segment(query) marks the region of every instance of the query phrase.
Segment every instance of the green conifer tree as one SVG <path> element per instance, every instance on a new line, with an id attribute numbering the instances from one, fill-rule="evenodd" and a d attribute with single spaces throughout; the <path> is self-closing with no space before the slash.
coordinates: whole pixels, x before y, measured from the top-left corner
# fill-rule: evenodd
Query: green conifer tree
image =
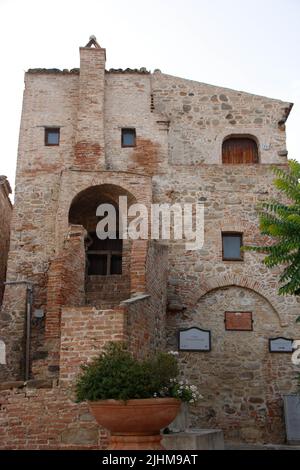
<path id="1" fill-rule="evenodd" d="M 300 295 L 300 163 L 294 160 L 288 162 L 289 169 L 285 170 L 278 168 L 273 168 L 276 175 L 274 182 L 275 187 L 284 195 L 283 200 L 289 200 L 285 203 L 275 200 L 262 203 L 259 208 L 260 228 L 262 235 L 266 235 L 272 237 L 276 242 L 268 246 L 252 246 L 244 247 L 245 250 L 250 250 L 267 254 L 263 261 L 266 266 L 271 268 L 282 264 L 283 269 L 279 279 L 281 286 L 279 289 L 279 295 Z"/>

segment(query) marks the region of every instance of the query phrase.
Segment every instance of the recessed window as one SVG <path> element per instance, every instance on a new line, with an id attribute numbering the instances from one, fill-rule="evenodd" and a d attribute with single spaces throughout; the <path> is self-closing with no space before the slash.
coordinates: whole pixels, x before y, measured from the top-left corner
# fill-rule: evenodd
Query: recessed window
<path id="1" fill-rule="evenodd" d="M 243 261 L 243 254 L 241 250 L 241 248 L 243 244 L 243 238 L 242 234 L 236 233 L 222 233 L 222 240 L 223 260 L 226 261 Z"/>
<path id="2" fill-rule="evenodd" d="M 222 160 L 223 164 L 255 164 L 259 163 L 259 159 L 258 148 L 257 144 L 253 138 L 241 136 L 227 138 L 223 143 L 222 152 Z"/>
<path id="3" fill-rule="evenodd" d="M 58 128 L 45 128 L 45 145 L 48 146 L 57 146 L 59 145 L 60 137 L 60 129 Z"/>
<path id="4" fill-rule="evenodd" d="M 135 147 L 136 145 L 136 130 L 132 128 L 125 128 L 123 129 L 122 130 L 122 136 L 121 141 L 122 147 Z"/>
<path id="5" fill-rule="evenodd" d="M 102 276 L 115 275 L 122 275 L 122 239 L 112 239 L 100 240 L 95 233 L 89 233 L 89 244 L 87 252 L 88 275 L 98 275 Z"/>

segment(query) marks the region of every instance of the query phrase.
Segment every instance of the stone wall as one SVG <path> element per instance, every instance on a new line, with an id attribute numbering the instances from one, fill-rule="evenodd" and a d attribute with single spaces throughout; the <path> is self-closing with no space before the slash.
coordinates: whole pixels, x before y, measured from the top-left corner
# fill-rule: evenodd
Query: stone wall
<path id="1" fill-rule="evenodd" d="M 6 279 L 7 260 L 8 256 L 10 235 L 10 228 L 12 212 L 12 205 L 9 198 L 11 191 L 10 185 L 5 176 L 0 176 L 0 304 L 1 306 L 4 290 L 4 283 Z"/>
<path id="2" fill-rule="evenodd" d="M 219 287 L 202 296 L 192 310 L 183 314 L 173 314 L 168 317 L 169 335 L 169 346 L 176 349 L 178 328 L 198 327 L 211 331 L 212 351 L 207 353 L 180 352 L 181 374 L 192 383 L 196 383 L 204 397 L 197 406 L 191 406 L 192 426 L 206 428 L 220 427 L 224 431 L 227 441 L 271 443 L 284 443 L 285 436 L 282 395 L 294 392 L 296 383 L 296 367 L 292 365 L 291 354 L 269 354 L 269 338 L 281 336 L 283 332 L 277 313 L 265 297 L 248 288 L 236 287 Z M 224 320 L 227 311 L 246 312 L 253 312 L 253 331 L 226 331 Z M 293 323 L 284 330 L 284 336 L 293 338 L 295 331 Z"/>
<path id="3" fill-rule="evenodd" d="M 26 314 L 27 288 L 27 284 L 13 284 L 5 286 L 5 295 L 0 316 L 0 337 L 6 345 L 6 364 L 0 364 L 0 381 L 13 379 L 20 380 L 24 379 L 25 337 L 24 337 Z"/>
<path id="4" fill-rule="evenodd" d="M 34 284 L 34 308 L 46 311 L 46 321 L 34 321 L 32 332 L 32 372 L 35 377 L 57 377 L 60 368 L 61 381 L 68 383 L 74 378 L 80 362 L 88 360 L 110 339 L 130 339 L 133 351 L 145 354 L 151 348 L 163 348 L 168 331 L 168 347 L 176 347 L 176 333 L 179 328 L 198 325 L 212 330 L 214 341 L 212 354 L 181 354 L 182 371 L 198 383 L 205 399 L 193 412 L 194 425 L 225 428 L 228 439 L 250 441 L 282 441 L 283 433 L 280 394 L 293 388 L 289 358 L 271 355 L 266 351 L 267 337 L 274 332 L 281 336 L 299 337 L 299 326 L 295 326 L 295 319 L 299 312 L 299 302 L 294 298 L 277 296 L 279 269 L 269 270 L 261 264 L 262 255 L 246 252 L 243 262 L 225 262 L 222 258 L 222 231 L 243 231 L 245 244 L 257 244 L 267 241 L 259 234 L 256 204 L 275 195 L 271 165 L 286 167 L 287 160 L 285 122 L 292 107 L 289 103 L 174 77 L 159 72 L 135 71 L 105 71 L 105 49 L 81 48 L 81 69 L 68 72 L 33 70 L 26 73 L 18 157 L 15 202 L 7 275 L 9 281 L 28 281 Z M 123 294 L 133 297 L 119 307 L 83 307 L 83 273 L 84 255 L 82 239 L 66 242 L 69 228 L 69 210 L 76 196 L 89 188 L 108 191 L 115 196 L 128 195 L 130 202 L 144 203 L 149 210 L 150 203 L 204 203 L 204 245 L 201 250 L 187 251 L 183 241 L 170 241 L 168 259 L 164 248 L 140 239 L 131 243 Z M 23 378 L 25 305 L 27 284 L 6 286 L 0 322 L 0 336 L 7 344 L 7 366 L 0 365 L 0 379 Z M 222 165 L 222 144 L 225 137 L 242 135 L 253 136 L 259 147 L 259 165 Z M 255 314 L 255 329 L 253 333 L 224 332 L 224 308 L 231 310 L 241 309 L 244 304 Z M 132 148 L 121 148 L 121 128 L 136 127 L 137 145 Z M 44 146 L 44 130 L 46 126 L 60 127 L 60 146 Z M 39 413 L 53 392 L 38 392 L 37 409 Z M 11 392 L 19 407 L 23 399 L 29 409 L 31 404 L 22 391 Z M 5 445 L 10 445 L 13 434 L 9 426 Z M 119 283 L 113 282 L 107 292 L 109 297 Z M 165 322 L 166 295 L 168 295 L 168 318 Z M 58 389 L 54 394 L 65 398 L 64 391 Z M 59 437 L 53 445 L 62 445 Z M 168 275 L 168 289 L 163 288 Z M 26 444 L 38 446 L 37 440 Z M 62 321 L 60 330 L 60 311 L 62 307 Z"/>
<path id="5" fill-rule="evenodd" d="M 183 79 L 157 72 L 152 75 L 152 90 L 154 97 L 155 111 L 169 118 L 170 122 L 169 139 L 169 164 L 187 166 L 191 165 L 196 166 L 204 164 L 222 164 L 222 144 L 225 137 L 232 135 L 247 134 L 253 136 L 258 143 L 259 149 L 260 163 L 284 163 L 286 159 L 285 122 L 291 107 L 289 103 L 243 92 Z"/>
<path id="6" fill-rule="evenodd" d="M 267 241 L 260 233 L 258 223 L 257 205 L 264 200 L 279 197 L 272 184 L 274 178 L 271 167 L 267 165 L 233 166 L 229 168 L 221 165 L 204 165 L 201 173 L 191 168 L 185 168 L 171 172 L 168 179 L 157 177 L 154 195 L 155 200 L 166 200 L 170 203 L 197 201 L 204 204 L 204 244 L 201 250 L 186 251 L 185 246 L 182 242 L 172 241 L 169 245 L 169 306 L 170 310 L 177 305 L 183 305 L 191 309 L 209 284 L 215 279 L 227 279 L 231 284 L 236 285 L 242 280 L 256 286 L 267 295 L 271 302 L 277 309 L 283 326 L 287 324 L 293 324 L 297 314 L 299 304 L 296 298 L 290 297 L 282 298 L 277 295 L 279 268 L 269 269 L 262 264 L 263 255 L 245 251 L 243 262 L 222 261 L 222 232 L 230 231 L 243 233 L 243 241 L 245 245 L 260 245 Z"/>

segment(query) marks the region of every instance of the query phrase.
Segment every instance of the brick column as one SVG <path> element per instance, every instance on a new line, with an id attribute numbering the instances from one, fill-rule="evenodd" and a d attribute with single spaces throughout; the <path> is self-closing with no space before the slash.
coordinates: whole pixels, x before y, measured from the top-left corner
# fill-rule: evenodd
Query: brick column
<path id="1" fill-rule="evenodd" d="M 106 53 L 105 49 L 100 48 L 82 47 L 80 50 L 80 67 L 78 117 L 75 150 L 75 166 L 83 170 L 96 170 L 105 169 L 104 112 L 105 67 Z"/>
<path id="2" fill-rule="evenodd" d="M 49 269 L 48 278 L 47 301 L 47 310 L 45 332 L 46 339 L 60 337 L 60 325 L 61 309 L 63 305 L 74 306 L 82 306 L 85 302 L 85 250 L 84 246 L 85 230 L 82 226 L 70 226 L 69 232 L 65 242 L 64 248 L 61 254 L 52 261 Z"/>
<path id="3" fill-rule="evenodd" d="M 131 257 L 131 269 L 130 267 L 131 275 L 131 294 L 145 293 L 146 289 L 146 263 L 148 248 L 148 241 L 144 240 L 136 240 L 132 242 Z"/>

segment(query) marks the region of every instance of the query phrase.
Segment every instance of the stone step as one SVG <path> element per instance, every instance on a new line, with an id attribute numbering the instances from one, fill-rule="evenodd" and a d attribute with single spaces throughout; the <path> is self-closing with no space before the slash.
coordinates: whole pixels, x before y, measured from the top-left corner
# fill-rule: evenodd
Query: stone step
<path id="1" fill-rule="evenodd" d="M 200 429 L 191 429 L 184 432 L 175 433 L 169 434 L 163 434 L 162 443 L 166 450 L 224 450 L 224 438 L 222 430 L 218 430 L 210 429 L 212 430 Z"/>

